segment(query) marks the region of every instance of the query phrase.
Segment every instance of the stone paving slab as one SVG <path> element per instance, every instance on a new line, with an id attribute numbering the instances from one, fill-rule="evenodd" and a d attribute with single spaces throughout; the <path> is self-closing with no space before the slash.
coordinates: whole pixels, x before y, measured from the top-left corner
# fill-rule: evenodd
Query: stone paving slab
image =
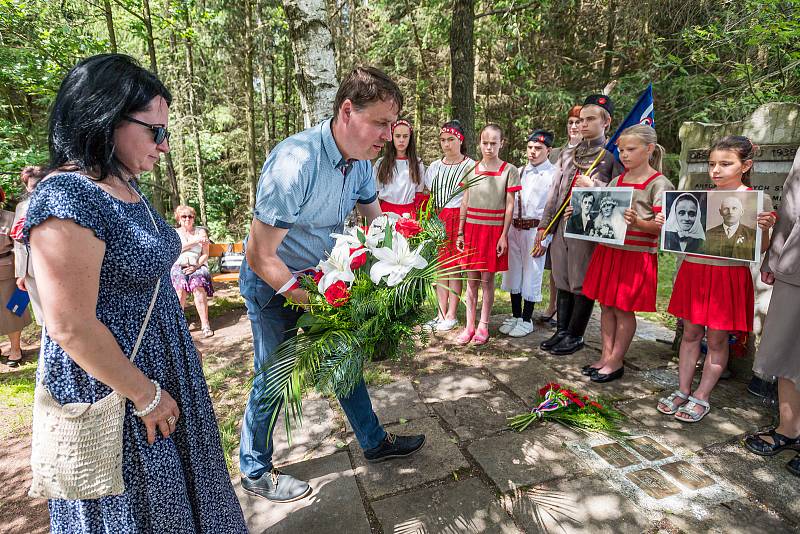
<path id="1" fill-rule="evenodd" d="M 372 503 L 373 509 L 383 528 L 383 532 L 388 534 L 435 533 L 459 534 L 464 533 L 510 534 L 520 532 L 513 521 L 480 480 L 475 478 L 469 478 L 463 480 L 392 497 Z"/>
<path id="2" fill-rule="evenodd" d="M 739 442 L 709 449 L 701 454 L 703 465 L 733 483 L 738 485 L 752 497 L 767 504 L 769 508 L 795 524 L 795 533 L 800 525 L 800 485 L 797 478 L 785 469 L 785 464 L 795 456 L 793 452 L 785 451 L 773 457 L 763 457 L 750 453 Z"/>
<path id="3" fill-rule="evenodd" d="M 763 403 L 761 399 L 747 392 L 746 384 L 738 381 L 724 380 L 719 382 L 712 392 L 710 402 L 713 409 L 720 409 L 737 417 L 755 427 L 763 427 L 771 424 L 776 417 Z"/>
<path id="4" fill-rule="evenodd" d="M 530 534 L 538 533 L 591 534 L 639 534 L 653 527 L 652 517 L 614 490 L 601 477 L 587 476 L 568 480 L 553 481 L 527 490 L 517 491 L 506 497 L 504 504 L 511 512 L 517 524 Z"/>
<path id="5" fill-rule="evenodd" d="M 542 387 L 547 383 L 555 380 L 557 376 L 556 371 L 536 358 L 515 358 L 513 359 L 499 361 L 488 367 L 488 371 L 530 406 L 531 406 L 538 389 Z"/>
<path id="6" fill-rule="evenodd" d="M 779 534 L 797 532 L 797 528 L 790 525 L 783 521 L 773 512 L 766 510 L 757 503 L 742 499 L 733 501 L 717 506 L 710 510 L 708 515 L 703 518 L 697 518 L 689 514 L 667 514 L 666 517 L 672 525 L 688 533 L 723 534 Z"/>
<path id="7" fill-rule="evenodd" d="M 406 421 L 429 416 L 427 409 L 415 390 L 410 380 L 402 380 L 381 386 L 368 387 L 373 409 L 382 425 L 397 423 L 402 420 Z M 344 417 L 347 431 L 352 432 L 349 421 Z"/>
<path id="8" fill-rule="evenodd" d="M 631 345 L 625 356 L 625 360 L 626 366 L 640 371 L 667 367 L 673 360 L 677 361 L 677 356 L 673 351 L 670 345 L 661 342 L 641 339 L 637 339 Z"/>
<path id="9" fill-rule="evenodd" d="M 467 395 L 489 391 L 495 388 L 490 378 L 478 369 L 468 369 L 449 373 L 432 375 L 420 378 L 418 388 L 424 402 L 453 401 Z"/>
<path id="10" fill-rule="evenodd" d="M 329 455 L 337 452 L 335 435 L 339 429 L 339 422 L 327 399 L 305 399 L 303 403 L 303 421 L 302 426 L 293 428 L 292 443 L 290 447 L 285 428 L 285 422 L 282 414 L 280 415 L 273 434 L 274 452 L 273 457 L 276 464 L 280 465 L 294 463 L 312 458 L 317 458 Z"/>
<path id="11" fill-rule="evenodd" d="M 486 473 L 503 492 L 537 484 L 556 478 L 583 472 L 585 469 L 574 454 L 564 446 L 568 439 L 576 439 L 577 435 L 561 426 L 550 423 L 541 425 L 535 424 L 522 433 L 510 431 L 500 435 L 480 440 L 469 445 L 468 451 Z"/>
<path id="12" fill-rule="evenodd" d="M 617 404 L 618 408 L 631 418 L 620 426 L 623 430 L 639 435 L 648 435 L 695 452 L 714 444 L 725 442 L 739 435 L 757 428 L 724 410 L 714 409 L 702 420 L 696 423 L 684 423 L 671 416 L 659 413 L 656 408 L 659 398 L 663 395 L 655 395 L 649 397 Z"/>
<path id="13" fill-rule="evenodd" d="M 341 452 L 326 457 L 295 464 L 281 469 L 294 476 L 309 482 L 314 491 L 309 497 L 290 503 L 276 504 L 245 492 L 237 479 L 233 481 L 235 491 L 240 501 L 249 530 L 253 534 L 273 534 L 280 533 L 295 534 L 299 532 L 316 533 L 335 531 L 370 534 L 370 525 L 364 509 L 347 452 Z"/>
<path id="14" fill-rule="evenodd" d="M 425 483 L 446 478 L 456 471 L 470 465 L 460 452 L 457 446 L 439 425 L 435 418 L 430 417 L 411 421 L 407 424 L 386 426 L 386 431 L 406 435 L 422 433 L 426 435 L 426 443 L 422 450 L 408 458 L 373 464 L 367 462 L 357 442 L 353 439 L 349 445 L 355 466 L 355 472 L 369 498 L 374 499 L 399 491 L 416 487 Z"/>
<path id="15" fill-rule="evenodd" d="M 526 407 L 520 402 L 501 391 L 497 390 L 465 396 L 457 400 L 432 403 L 431 406 L 458 436 L 462 440 L 470 440 L 493 434 L 507 427 L 507 417 L 525 411 Z"/>

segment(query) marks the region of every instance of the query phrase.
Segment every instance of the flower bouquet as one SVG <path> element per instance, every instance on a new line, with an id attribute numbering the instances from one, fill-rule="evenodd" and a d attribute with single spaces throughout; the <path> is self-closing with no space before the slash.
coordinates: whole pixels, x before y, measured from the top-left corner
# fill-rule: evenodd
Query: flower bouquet
<path id="1" fill-rule="evenodd" d="M 444 226 L 437 216 L 435 206 L 446 202 L 428 202 L 415 219 L 390 213 L 378 217 L 367 227 L 356 227 L 343 234 L 331 234 L 336 243 L 327 258 L 321 261 L 315 269 L 299 277 L 299 285 L 309 293 L 309 302 L 297 323 L 297 335 L 280 344 L 258 377 L 263 383 L 258 404 L 267 409 L 283 404 L 287 433 L 291 437 L 292 422 L 302 422 L 301 396 L 304 388 L 313 387 L 325 394 L 347 397 L 362 379 L 364 363 L 376 357 L 394 358 L 413 353 L 415 342 L 427 343 L 428 331 L 417 327 L 427 320 L 426 301 L 435 302 L 435 281 L 459 275 L 460 267 L 443 268 L 438 254 L 447 238 Z M 451 182 L 457 185 L 450 192 L 451 198 L 471 185 Z M 274 410 L 269 430 L 271 434 L 279 410 Z M 299 306 L 288 301 L 288 306 Z"/>
<path id="2" fill-rule="evenodd" d="M 592 431 L 602 432 L 614 435 L 622 434 L 617 425 L 623 416 L 607 403 L 602 403 L 597 399 L 591 399 L 587 396 L 582 396 L 572 390 L 555 383 L 549 383 L 538 390 L 537 405 L 530 412 L 509 418 L 509 427 L 516 431 L 521 432 L 533 423 L 542 420 L 550 420 L 569 427 Z"/>

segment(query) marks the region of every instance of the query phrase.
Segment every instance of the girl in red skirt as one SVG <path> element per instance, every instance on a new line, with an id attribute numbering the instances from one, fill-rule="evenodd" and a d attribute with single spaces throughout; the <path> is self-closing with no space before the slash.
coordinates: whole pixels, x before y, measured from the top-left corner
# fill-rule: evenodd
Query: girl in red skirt
<path id="1" fill-rule="evenodd" d="M 391 212 L 401 215 L 408 214 L 411 218 L 415 218 L 417 212 L 418 194 L 422 194 L 423 188 L 424 166 L 421 160 L 417 158 L 415 142 L 412 125 L 404 119 L 400 119 L 392 125 L 392 141 L 385 144 L 384 151 L 385 155 L 375 162 L 376 186 L 380 205 L 383 212 Z"/>
<path id="2" fill-rule="evenodd" d="M 522 189 L 517 168 L 498 158 L 504 141 L 501 127 L 490 123 L 480 131 L 480 146 L 482 158 L 475 168 L 465 176 L 464 183 L 470 184 L 461 202 L 457 248 L 466 252 L 463 262 L 467 274 L 466 321 L 465 329 L 456 340 L 458 344 L 484 344 L 489 339 L 488 326 L 494 299 L 495 273 L 508 270 L 508 241 L 507 236 L 512 217 L 515 192 Z M 480 322 L 475 330 L 475 319 L 479 287 L 483 294 Z"/>
<path id="3" fill-rule="evenodd" d="M 442 268 L 447 270 L 447 275 L 441 279 L 436 288 L 439 310 L 436 318 L 428 323 L 429 327 L 438 331 L 450 331 L 457 325 L 457 311 L 462 290 L 462 278 L 460 272 L 453 272 L 453 268 L 461 264 L 458 260 L 459 252 L 456 247 L 461 202 L 463 195 L 459 187 L 466 173 L 474 167 L 475 163 L 467 154 L 463 127 L 459 121 L 454 120 L 446 123 L 441 127 L 439 139 L 443 157 L 432 162 L 425 173 L 425 191 L 433 194 L 434 210 L 438 211 L 438 216 L 444 224 L 447 237 L 447 242 L 441 251 L 440 258 Z"/>
<path id="4" fill-rule="evenodd" d="M 601 308 L 602 355 L 599 360 L 584 367 L 582 372 L 596 382 L 608 382 L 622 377 L 624 373 L 624 358 L 636 330 L 635 311 L 656 311 L 656 298 L 658 274 L 658 239 L 662 222 L 657 216 L 661 211 L 662 191 L 674 189 L 671 183 L 661 172 L 663 149 L 657 142 L 656 131 L 649 126 L 640 124 L 624 129 L 617 142 L 620 158 L 626 172 L 609 182 L 608 187 L 633 188 L 631 207 L 625 211 L 624 217 L 627 228 L 624 245 L 599 244 L 594 250 L 583 285 L 583 293 L 587 298 L 599 301 Z"/>
<path id="5" fill-rule="evenodd" d="M 703 257 L 687 254 L 678 271 L 668 310 L 671 314 L 683 319 L 684 329 L 679 355 L 679 390 L 660 400 L 657 409 L 684 422 L 699 422 L 710 410 L 709 397 L 727 364 L 729 353 L 729 331 L 752 332 L 754 307 L 754 289 L 749 264 L 744 261 Z M 752 168 L 755 148 L 748 138 L 740 136 L 727 136 L 713 144 L 709 156 L 709 174 L 717 190 L 750 190 L 749 178 Z M 777 221 L 769 194 L 764 196 L 764 210 L 758 214 L 758 225 L 762 232 L 761 252 L 769 248 L 769 230 Z M 704 334 L 707 340 L 708 350 L 699 385 L 692 393 L 691 388 Z"/>

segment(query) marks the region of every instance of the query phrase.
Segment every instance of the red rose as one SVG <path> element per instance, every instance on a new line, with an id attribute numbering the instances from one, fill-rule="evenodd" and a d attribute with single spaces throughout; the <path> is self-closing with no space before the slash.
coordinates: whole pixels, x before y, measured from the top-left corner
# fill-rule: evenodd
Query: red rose
<path id="1" fill-rule="evenodd" d="M 395 226 L 397 232 L 407 238 L 412 237 L 420 233 L 422 229 L 418 222 L 412 219 L 404 218 L 400 218 L 397 222 Z"/>
<path id="2" fill-rule="evenodd" d="M 350 267 L 354 271 L 361 267 L 366 263 L 367 257 L 366 251 L 360 254 L 352 259 Z M 351 256 L 356 252 L 365 248 L 362 246 L 357 248 L 350 248 L 350 254 Z"/>
<path id="3" fill-rule="evenodd" d="M 593 407 L 597 409 L 603 410 L 604 408 L 602 405 L 594 401 L 591 401 L 590 404 Z"/>
<path id="4" fill-rule="evenodd" d="M 555 383 L 548 383 L 539 390 L 539 394 L 540 396 L 544 396 L 547 392 L 548 391 L 552 389 L 558 390 L 561 386 L 559 384 Z"/>
<path id="5" fill-rule="evenodd" d="M 321 271 L 315 271 L 312 277 L 315 283 L 318 284 L 323 276 L 324 276 L 324 273 Z"/>
<path id="6" fill-rule="evenodd" d="M 329 304 L 334 307 L 341 307 L 349 301 L 350 295 L 346 285 L 342 280 L 339 280 L 327 288 L 324 295 Z"/>

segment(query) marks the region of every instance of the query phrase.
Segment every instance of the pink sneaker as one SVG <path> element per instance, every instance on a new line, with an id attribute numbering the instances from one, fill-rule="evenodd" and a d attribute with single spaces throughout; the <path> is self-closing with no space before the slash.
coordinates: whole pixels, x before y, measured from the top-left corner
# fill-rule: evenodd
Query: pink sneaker
<path id="1" fill-rule="evenodd" d="M 469 330 L 465 328 L 459 336 L 455 340 L 458 345 L 467 345 L 473 338 L 475 334 L 475 330 Z"/>
<path id="2" fill-rule="evenodd" d="M 489 338 L 489 334 L 488 329 L 478 329 L 475 333 L 471 340 L 473 344 L 477 345 L 481 345 L 486 343 Z"/>

